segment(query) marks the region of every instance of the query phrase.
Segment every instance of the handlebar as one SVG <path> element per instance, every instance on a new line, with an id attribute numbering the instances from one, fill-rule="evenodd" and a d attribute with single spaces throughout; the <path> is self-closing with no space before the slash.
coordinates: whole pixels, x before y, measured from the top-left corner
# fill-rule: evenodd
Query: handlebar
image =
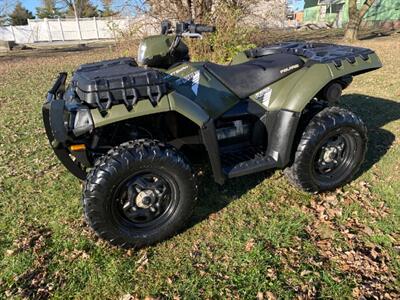
<path id="1" fill-rule="evenodd" d="M 175 30 L 176 35 L 180 36 L 184 35 L 189 37 L 191 33 L 193 37 L 196 37 L 195 33 L 196 34 L 200 34 L 210 32 L 215 32 L 216 29 L 215 26 L 210 26 L 202 24 L 196 24 L 191 21 L 189 22 L 182 22 L 176 23 Z M 165 34 L 172 33 L 171 23 L 167 20 L 163 20 L 161 24 L 161 34 Z"/>
<path id="2" fill-rule="evenodd" d="M 211 32 L 215 32 L 215 26 L 211 26 L 200 24 L 190 24 L 189 27 L 189 31 L 192 33 L 200 33 Z"/>
<path id="3" fill-rule="evenodd" d="M 202 39 L 202 33 L 210 32 L 214 32 L 216 30 L 215 26 L 211 26 L 200 24 L 196 24 L 191 21 L 189 22 L 184 22 L 176 23 L 175 30 L 175 37 L 171 45 L 168 52 L 173 53 L 179 44 L 182 38 L 183 37 L 198 38 Z M 161 24 L 161 34 L 165 35 L 173 33 L 171 22 L 167 20 L 163 20 Z"/>

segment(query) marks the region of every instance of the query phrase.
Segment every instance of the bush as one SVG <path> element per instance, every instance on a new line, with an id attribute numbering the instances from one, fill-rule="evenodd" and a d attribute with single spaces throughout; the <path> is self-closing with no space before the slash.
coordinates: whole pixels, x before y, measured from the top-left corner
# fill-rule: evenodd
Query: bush
<path id="1" fill-rule="evenodd" d="M 220 4 L 215 9 L 212 14 L 205 18 L 203 23 L 215 25 L 218 30 L 214 33 L 203 34 L 203 39 L 194 39 L 186 38 L 185 42 L 189 47 L 191 58 L 194 61 L 202 61 L 207 60 L 219 63 L 227 63 L 238 53 L 247 49 L 257 46 L 253 41 L 255 37 L 260 35 L 260 30 L 255 27 L 244 26 L 242 21 L 245 15 L 242 9 L 229 7 L 228 5 Z M 139 44 L 142 39 L 149 35 L 149 30 L 154 33 L 160 31 L 154 26 L 159 26 L 159 24 L 155 25 L 156 20 L 148 21 L 146 22 L 138 22 L 132 25 L 128 31 L 120 31 L 116 29 L 119 37 L 117 43 L 117 51 L 125 56 L 132 56 L 136 57 Z"/>
<path id="2" fill-rule="evenodd" d="M 254 27 L 243 26 L 242 20 L 243 16 L 243 11 L 223 5 L 219 5 L 216 9 L 213 14 L 209 19 L 209 23 L 216 25 L 217 31 L 212 34 L 205 34 L 203 40 L 193 40 L 187 41 L 192 59 L 195 61 L 209 60 L 218 63 L 228 63 L 237 53 L 256 46 L 252 41 L 253 34 L 259 30 Z"/>

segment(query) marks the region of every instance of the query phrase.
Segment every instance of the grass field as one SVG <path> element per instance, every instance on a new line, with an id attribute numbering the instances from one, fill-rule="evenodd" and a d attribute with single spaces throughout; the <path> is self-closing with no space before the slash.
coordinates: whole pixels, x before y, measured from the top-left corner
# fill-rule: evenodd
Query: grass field
<path id="1" fill-rule="evenodd" d="M 200 188 L 199 203 L 189 227 L 182 233 L 161 244 L 137 251 L 127 251 L 111 247 L 96 238 L 83 220 L 80 202 L 81 183 L 67 172 L 54 156 L 45 137 L 41 116 L 41 105 L 56 73 L 63 70 L 72 71 L 78 64 L 119 55 L 108 50 L 62 53 L 37 57 L 0 57 L 0 298 L 91 298 L 96 299 L 172 298 L 176 299 L 215 298 L 273 299 L 278 298 L 371 298 L 400 299 L 400 80 L 398 76 L 400 67 L 400 37 L 386 37 L 356 43 L 376 50 L 385 65 L 380 70 L 357 77 L 343 98 L 342 105 L 351 109 L 364 119 L 369 129 L 369 148 L 366 161 L 354 182 L 334 192 L 317 195 L 310 195 L 292 187 L 280 171 L 260 174 L 231 181 L 221 188 L 213 182 L 207 169 L 199 174 Z"/>

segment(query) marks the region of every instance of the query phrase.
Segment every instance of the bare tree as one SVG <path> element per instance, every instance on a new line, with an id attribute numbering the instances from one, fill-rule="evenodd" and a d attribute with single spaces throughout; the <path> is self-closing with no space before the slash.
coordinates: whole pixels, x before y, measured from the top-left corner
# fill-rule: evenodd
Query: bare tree
<path id="1" fill-rule="evenodd" d="M 6 24 L 7 22 L 7 16 L 10 12 L 10 11 L 15 5 L 15 1 L 9 0 L 0 0 L 0 26 L 2 26 Z"/>
<path id="2" fill-rule="evenodd" d="M 196 22 L 200 22 L 204 21 L 208 18 L 212 17 L 213 13 L 218 5 L 222 5 L 234 9 L 242 10 L 243 12 L 247 11 L 252 3 L 256 2 L 256 0 L 143 0 L 141 1 L 135 1 L 134 5 L 137 10 L 144 12 L 159 20 L 161 19 L 168 18 L 178 20 L 196 20 Z"/>
<path id="3" fill-rule="evenodd" d="M 363 18 L 371 6 L 374 4 L 375 0 L 362 0 L 364 1 L 360 8 L 357 7 L 357 0 L 349 0 L 348 3 L 348 7 L 349 21 L 346 27 L 345 32 L 344 38 L 347 40 L 356 40 L 357 38 L 359 29 Z"/>

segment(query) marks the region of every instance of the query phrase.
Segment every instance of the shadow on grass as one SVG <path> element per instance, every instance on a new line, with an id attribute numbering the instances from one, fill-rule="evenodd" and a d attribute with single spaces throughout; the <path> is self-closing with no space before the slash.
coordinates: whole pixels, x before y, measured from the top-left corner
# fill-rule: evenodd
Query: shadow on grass
<path id="1" fill-rule="evenodd" d="M 359 176 L 368 170 L 384 156 L 391 146 L 395 138 L 393 133 L 385 129 L 381 128 L 388 123 L 400 119 L 400 103 L 386 99 L 371 97 L 359 94 L 350 94 L 342 97 L 341 103 L 346 107 L 361 117 L 367 126 L 369 140 L 366 158 L 357 176 Z M 228 180 L 225 185 L 220 186 L 213 181 L 212 175 L 209 167 L 205 172 L 204 176 L 199 177 L 199 201 L 189 225 L 191 227 L 205 219 L 210 215 L 224 208 L 231 202 L 239 198 L 264 180 L 272 175 L 273 171 L 259 173 L 241 178 Z"/>
<path id="2" fill-rule="evenodd" d="M 198 201 L 193 215 L 189 223 L 189 228 L 202 221 L 208 218 L 208 216 L 219 211 L 252 189 L 260 183 L 266 178 L 270 177 L 273 173 L 273 171 L 267 171 L 258 173 L 240 178 L 228 179 L 225 184 L 221 186 L 214 182 L 211 171 L 208 167 L 204 175 L 198 179 L 199 190 L 198 197 Z"/>
<path id="3" fill-rule="evenodd" d="M 22 58 L 33 57 L 37 58 L 39 57 L 44 58 L 65 55 L 69 53 L 88 52 L 98 49 L 105 49 L 112 45 L 111 44 L 89 45 L 83 44 L 79 44 L 81 45 L 69 46 L 63 47 L 59 45 L 55 45 L 54 48 L 48 47 L 50 48 L 29 48 L 25 50 L 12 51 L 3 53 L 0 57 L 0 62 L 10 61 L 15 60 Z"/>
<path id="4" fill-rule="evenodd" d="M 393 29 L 390 30 L 379 30 L 373 31 L 363 35 L 358 39 L 363 40 L 369 40 L 386 37 L 391 35 L 397 32 Z"/>
<path id="5" fill-rule="evenodd" d="M 400 102 L 358 94 L 349 94 L 342 97 L 341 103 L 346 107 L 361 117 L 366 124 L 368 131 L 368 149 L 365 160 L 357 176 L 359 176 L 367 171 L 385 155 L 395 140 L 395 135 L 382 127 L 391 122 L 400 119 Z"/>

